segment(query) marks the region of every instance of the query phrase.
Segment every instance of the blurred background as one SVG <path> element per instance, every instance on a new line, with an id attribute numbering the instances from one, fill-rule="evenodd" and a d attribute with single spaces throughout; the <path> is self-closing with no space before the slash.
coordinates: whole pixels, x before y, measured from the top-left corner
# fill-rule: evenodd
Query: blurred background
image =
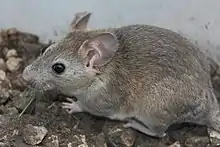
<path id="1" fill-rule="evenodd" d="M 93 28 L 114 27 L 128 24 L 141 23 L 145 23 L 171 29 L 184 35 L 196 42 L 204 49 L 209 49 L 213 53 L 220 52 L 220 7 L 220 0 L 61 0 L 9 0 L 0 0 L 0 28 L 16 27 L 21 30 L 34 33 L 40 36 L 41 41 L 52 39 L 58 39 L 67 33 L 70 24 L 74 17 L 74 14 L 80 11 L 87 11 L 92 12 L 92 14 L 88 27 Z"/>

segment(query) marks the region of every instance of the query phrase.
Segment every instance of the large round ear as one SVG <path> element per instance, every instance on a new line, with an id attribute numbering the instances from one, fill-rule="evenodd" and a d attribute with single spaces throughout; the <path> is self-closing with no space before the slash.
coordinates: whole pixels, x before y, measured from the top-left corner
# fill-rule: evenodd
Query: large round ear
<path id="1" fill-rule="evenodd" d="M 86 29 L 90 18 L 91 14 L 90 12 L 85 11 L 83 12 L 79 12 L 75 14 L 75 17 L 73 21 L 71 22 L 70 27 L 70 31 L 79 30 L 79 29 L 82 30 Z"/>
<path id="2" fill-rule="evenodd" d="M 86 67 L 91 69 L 95 69 L 95 67 L 102 66 L 108 63 L 112 59 L 119 47 L 119 42 L 117 38 L 114 34 L 107 32 L 103 32 L 105 33 L 100 33 L 100 34 L 88 40 L 84 41 L 79 50 L 79 52 L 83 57 L 87 57 L 89 59 L 87 63 L 86 62 Z"/>

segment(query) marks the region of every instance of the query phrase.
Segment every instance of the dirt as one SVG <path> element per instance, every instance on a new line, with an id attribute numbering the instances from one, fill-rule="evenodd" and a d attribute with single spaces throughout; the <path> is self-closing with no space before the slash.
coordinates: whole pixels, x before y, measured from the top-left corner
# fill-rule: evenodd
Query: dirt
<path id="1" fill-rule="evenodd" d="M 63 99 L 62 97 L 55 94 L 50 93 L 42 95 L 36 91 L 27 88 L 20 82 L 18 77 L 26 66 L 35 60 L 40 53 L 41 49 L 45 48 L 51 44 L 51 41 L 45 44 L 39 42 L 39 37 L 31 33 L 21 32 L 14 28 L 12 28 L 0 31 L 0 58 L 3 59 L 0 63 L 0 117 L 0 147 L 29 147 L 33 146 L 44 147 L 168 147 L 166 146 L 175 147 L 181 146 L 186 147 L 212 147 L 216 146 L 211 143 L 206 127 L 190 124 L 183 124 L 172 126 L 167 132 L 168 134 L 165 138 L 161 139 L 151 137 L 131 129 L 126 129 L 122 127 L 122 122 L 112 121 L 105 118 L 101 118 L 84 113 L 81 113 L 70 115 L 60 108 L 60 103 Z M 24 109 L 26 113 L 22 113 Z M 8 61 L 10 58 L 11 62 Z"/>

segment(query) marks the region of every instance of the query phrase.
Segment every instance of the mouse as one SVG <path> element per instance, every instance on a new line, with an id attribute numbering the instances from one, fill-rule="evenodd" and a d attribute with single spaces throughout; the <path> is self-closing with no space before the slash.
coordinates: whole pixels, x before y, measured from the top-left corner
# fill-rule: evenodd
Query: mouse
<path id="1" fill-rule="evenodd" d="M 24 69 L 22 76 L 29 86 L 43 92 L 50 90 L 55 90 L 67 97 L 67 101 L 62 103 L 62 108 L 70 114 L 82 112 L 87 112 L 93 115 L 107 118 L 124 122 L 123 128 L 132 128 L 149 136 L 162 138 L 167 135 L 168 128 L 173 124 L 188 123 L 192 123 L 206 126 L 219 132 L 220 130 L 220 115 L 218 103 L 213 91 L 213 87 L 211 81 L 211 68 L 209 59 L 203 52 L 188 39 L 173 31 L 162 27 L 144 24 L 132 24 L 114 28 L 107 28 L 88 30 L 75 29 L 58 41 L 46 48 L 38 58 Z M 70 98 L 75 96 L 77 100 Z"/>

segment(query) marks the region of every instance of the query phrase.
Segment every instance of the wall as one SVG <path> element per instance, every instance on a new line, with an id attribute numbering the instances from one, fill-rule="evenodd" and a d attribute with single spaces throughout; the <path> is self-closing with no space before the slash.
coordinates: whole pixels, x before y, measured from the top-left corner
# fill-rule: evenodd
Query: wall
<path id="1" fill-rule="evenodd" d="M 93 13 L 89 26 L 90 28 L 118 26 L 135 23 L 146 23 L 168 28 L 182 33 L 194 41 L 198 41 L 199 45 L 203 47 L 203 49 L 209 49 L 213 52 L 219 52 L 220 48 L 220 40 L 219 42 L 220 34 L 220 0 L 61 0 L 0 0 L 0 28 L 16 27 L 22 30 L 32 32 L 40 35 L 42 40 L 51 39 L 58 39 L 67 32 L 68 26 L 73 18 L 75 13 L 81 11 L 89 11 Z M 55 36 L 55 30 L 57 31 L 58 37 Z"/>

